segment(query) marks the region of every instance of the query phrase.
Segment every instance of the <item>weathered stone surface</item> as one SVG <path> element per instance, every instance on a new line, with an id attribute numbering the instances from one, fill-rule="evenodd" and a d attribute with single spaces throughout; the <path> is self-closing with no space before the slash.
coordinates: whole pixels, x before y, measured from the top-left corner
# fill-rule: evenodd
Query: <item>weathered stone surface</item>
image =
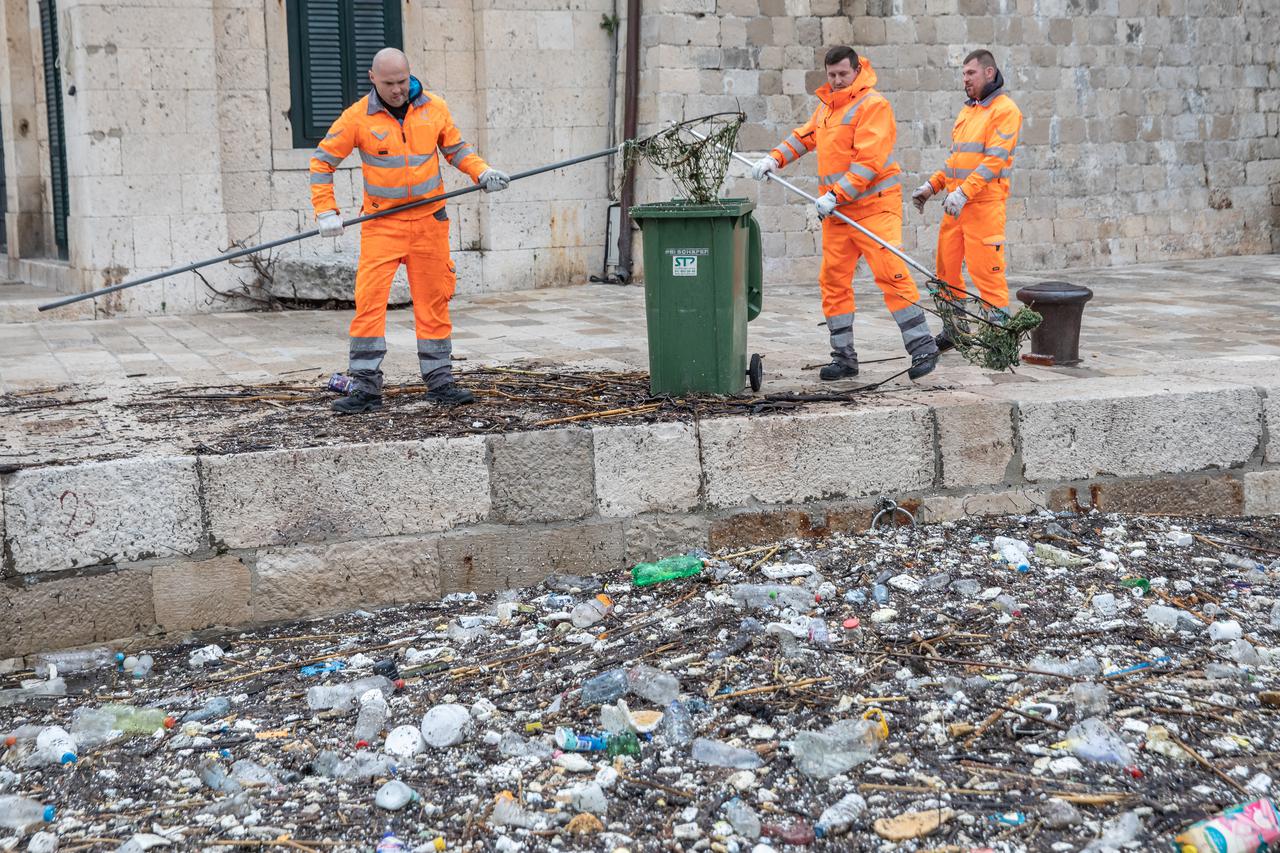
<path id="1" fill-rule="evenodd" d="M 870 407 L 851 411 L 801 413 L 785 417 L 727 418 L 704 421 L 701 426 L 703 466 L 707 504 L 714 506 L 739 506 L 755 502 L 778 504 L 861 496 L 890 491 L 917 490 L 931 485 L 933 477 L 932 425 L 927 407 L 907 406 Z"/>
<path id="2" fill-rule="evenodd" d="M 333 539 L 347 540 L 431 532 L 486 519 L 490 508 L 489 478 L 483 437 L 472 437 L 316 448 L 202 458 L 201 469 L 212 538 L 234 549 Z"/>
<path id="3" fill-rule="evenodd" d="M 677 554 L 683 554 L 695 549 L 706 549 L 709 541 L 710 523 L 704 516 L 693 514 L 665 515 L 635 515 L 624 520 L 625 544 L 624 564 L 629 567 L 638 562 L 649 561 Z"/>
<path id="4" fill-rule="evenodd" d="M 1230 474 L 1215 474 L 1116 480 L 1104 480 L 1053 488 L 1048 492 L 1048 507 L 1055 510 L 1087 511 L 1091 508 L 1106 512 L 1137 512 L 1182 515 L 1240 515 L 1244 510 L 1244 487 L 1240 478 Z"/>
<path id="5" fill-rule="evenodd" d="M 967 495 L 940 495 L 928 496 L 920 500 L 918 507 L 913 511 L 919 523 L 932 523 L 976 516 L 1018 514 L 1031 513 L 1046 505 L 1047 497 L 1043 491 L 1038 489 L 1011 489 L 996 492 Z"/>
<path id="6" fill-rule="evenodd" d="M 516 432 L 491 437 L 491 479 L 493 519 L 506 522 L 546 522 L 584 518 L 595 511 L 594 474 L 591 431 L 580 427 L 536 432 Z"/>
<path id="7" fill-rule="evenodd" d="M 0 658 L 130 637 L 150 630 L 155 625 L 150 570 L 135 568 L 82 577 L 60 577 L 24 587 L 16 585 L 0 584 Z"/>
<path id="8" fill-rule="evenodd" d="M 825 510 L 816 509 L 809 511 L 790 508 L 738 513 L 712 521 L 710 528 L 710 545 L 712 549 L 731 547 L 746 547 L 792 537 L 810 538 L 822 535 L 826 529 Z"/>
<path id="9" fill-rule="evenodd" d="M 1180 391 L 1134 388 L 1128 383 L 1111 382 L 1088 393 L 1085 388 L 1074 388 L 1070 399 L 1034 400 L 1020 403 L 1020 436 L 1025 478 L 1031 481 L 1069 480 L 1109 474 L 1122 476 L 1185 472 L 1239 466 L 1253 455 L 1261 436 L 1261 402 L 1252 388 L 1224 387 Z"/>
<path id="10" fill-rule="evenodd" d="M 1014 439 L 1010 403 L 1002 402 L 981 402 L 934 407 L 937 422 L 943 486 L 949 488 L 1003 483 L 1014 452 Z"/>
<path id="11" fill-rule="evenodd" d="M 1269 389 L 1264 403 L 1265 423 L 1268 438 L 1264 458 L 1267 463 L 1275 463 L 1280 462 L 1280 389 Z"/>
<path id="12" fill-rule="evenodd" d="M 155 619 L 156 624 L 167 632 L 191 631 L 217 625 L 234 626 L 248 623 L 253 620 L 252 589 L 249 568 L 236 556 L 224 555 L 206 561 L 173 563 L 154 567 L 152 573 Z"/>
<path id="13" fill-rule="evenodd" d="M 1244 492 L 1244 511 L 1246 515 L 1271 515 L 1280 514 L 1280 469 L 1245 473 L 1243 478 Z"/>
<path id="14" fill-rule="evenodd" d="M 324 261 L 313 259 L 280 259 L 276 265 L 271 278 L 266 280 L 266 289 L 275 297 L 287 300 L 352 302 L 356 263 L 354 258 L 340 256 L 337 260 Z M 395 276 L 388 301 L 391 306 L 407 305 L 411 302 L 405 271 L 403 265 Z"/>
<path id="15" fill-rule="evenodd" d="M 531 585 L 553 572 L 588 574 L 617 571 L 622 568 L 625 542 L 623 522 L 615 520 L 590 520 L 581 522 L 542 526 L 490 526 L 450 532 L 440 539 L 441 594 L 459 591 L 484 591 Z"/>
<path id="16" fill-rule="evenodd" d="M 694 508 L 698 502 L 701 473 L 697 439 L 693 426 L 679 422 L 637 426 L 600 427 L 593 429 L 596 498 L 599 514 L 608 517 L 625 517 L 647 512 L 677 512 Z"/>
<path id="17" fill-rule="evenodd" d="M 57 571 L 71 568 L 193 553 L 206 546 L 198 494 L 195 460 L 188 458 L 158 458 L 86 463 L 72 466 L 27 469 L 5 476 L 4 503 L 6 541 L 17 573 Z"/>
<path id="18" fill-rule="evenodd" d="M 366 607 L 373 607 L 431 599 L 440 596 L 438 535 L 383 538 L 267 551 L 259 555 L 254 573 L 254 617 L 257 622 L 302 618 Z"/>

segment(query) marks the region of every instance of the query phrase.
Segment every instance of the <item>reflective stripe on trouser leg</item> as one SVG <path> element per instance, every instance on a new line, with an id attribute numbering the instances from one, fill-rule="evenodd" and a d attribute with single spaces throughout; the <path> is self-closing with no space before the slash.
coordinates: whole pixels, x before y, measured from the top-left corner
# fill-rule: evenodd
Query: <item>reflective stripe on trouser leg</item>
<path id="1" fill-rule="evenodd" d="M 381 394 L 383 383 L 383 374 L 381 370 L 381 364 L 386 353 L 385 337 L 354 337 L 349 337 L 349 374 L 354 382 L 355 389 L 373 394 Z"/>
<path id="2" fill-rule="evenodd" d="M 854 346 L 854 338 L 853 329 L 854 313 L 849 313 L 826 317 L 830 338 L 832 356 L 835 361 L 850 366 L 857 366 L 857 355 Z"/>
<path id="3" fill-rule="evenodd" d="M 436 389 L 453 381 L 451 369 L 451 338 L 442 339 L 418 339 L 417 347 L 420 370 L 428 389 Z"/>
<path id="4" fill-rule="evenodd" d="M 925 313 L 919 306 L 913 305 L 891 312 L 900 330 L 905 348 L 908 354 L 912 356 L 936 352 L 937 347 L 928 325 Z"/>
<path id="5" fill-rule="evenodd" d="M 964 261 L 969 277 L 975 285 L 987 308 L 1002 308 L 1008 306 L 1009 300 L 1004 247 L 1006 214 L 1004 201 L 967 204 L 958 218 L 962 234 Z"/>

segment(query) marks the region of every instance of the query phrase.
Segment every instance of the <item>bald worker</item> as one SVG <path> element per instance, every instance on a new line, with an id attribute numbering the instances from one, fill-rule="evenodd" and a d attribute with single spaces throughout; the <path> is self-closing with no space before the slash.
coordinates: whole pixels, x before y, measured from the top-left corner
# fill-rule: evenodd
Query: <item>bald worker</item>
<path id="1" fill-rule="evenodd" d="M 510 176 L 489 166 L 462 137 L 442 96 L 424 90 L 419 80 L 410 74 L 408 58 L 398 49 L 387 47 L 376 53 L 368 76 L 374 88 L 340 115 L 318 146 L 310 162 L 311 198 L 321 237 L 339 237 L 344 225 L 333 191 L 333 175 L 340 162 L 358 148 L 363 172 L 363 214 L 377 213 L 444 193 L 439 160 L 443 159 L 481 185 L 485 193 L 506 189 Z M 355 386 L 332 406 L 341 415 L 376 411 L 381 407 L 387 302 L 394 275 L 401 264 L 405 265 L 413 304 L 419 366 L 431 400 L 448 406 L 473 402 L 473 395 L 454 381 L 451 369 L 451 331 L 449 302 L 455 292 L 456 278 L 449 246 L 449 218 L 443 200 L 363 223 L 355 285 L 355 314 L 349 330 L 349 372 Z"/>

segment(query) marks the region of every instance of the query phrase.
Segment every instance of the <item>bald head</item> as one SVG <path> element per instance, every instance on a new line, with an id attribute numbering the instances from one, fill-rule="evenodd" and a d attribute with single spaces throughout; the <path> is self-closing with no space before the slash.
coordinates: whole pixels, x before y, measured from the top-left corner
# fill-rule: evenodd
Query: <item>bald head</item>
<path id="1" fill-rule="evenodd" d="M 369 78 L 377 91 L 379 98 L 386 104 L 393 107 L 399 107 L 407 101 L 410 85 L 410 72 L 408 59 L 402 51 L 393 47 L 385 47 L 375 54 L 369 72 Z"/>

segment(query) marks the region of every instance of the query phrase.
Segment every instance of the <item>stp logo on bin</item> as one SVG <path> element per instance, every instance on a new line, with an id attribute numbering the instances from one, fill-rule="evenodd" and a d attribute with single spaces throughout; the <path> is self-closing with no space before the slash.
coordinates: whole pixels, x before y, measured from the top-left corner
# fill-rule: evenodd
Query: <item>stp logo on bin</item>
<path id="1" fill-rule="evenodd" d="M 676 255 L 672 257 L 672 276 L 696 276 L 698 272 L 698 256 L 693 256 Z"/>

